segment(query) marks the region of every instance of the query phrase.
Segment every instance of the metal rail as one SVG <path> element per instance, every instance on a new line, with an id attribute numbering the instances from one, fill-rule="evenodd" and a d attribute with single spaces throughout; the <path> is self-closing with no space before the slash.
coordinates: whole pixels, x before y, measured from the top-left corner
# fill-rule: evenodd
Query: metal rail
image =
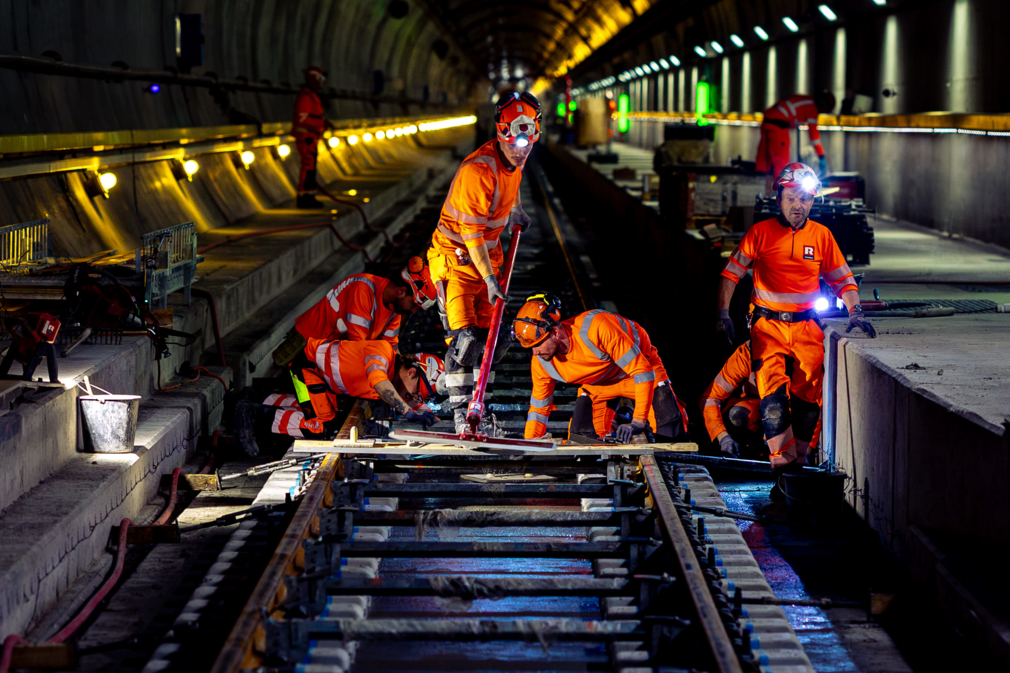
<path id="1" fill-rule="evenodd" d="M 28 222 L 16 224 L 0 228 L 0 264 L 7 266 L 14 266 L 41 260 L 50 255 L 50 244 L 48 227 L 50 219 L 41 219 Z"/>

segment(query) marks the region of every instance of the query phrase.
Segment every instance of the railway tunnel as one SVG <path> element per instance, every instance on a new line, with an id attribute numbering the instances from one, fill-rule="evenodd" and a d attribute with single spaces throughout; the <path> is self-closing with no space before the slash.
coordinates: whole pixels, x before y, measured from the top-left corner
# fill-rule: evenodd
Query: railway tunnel
<path id="1" fill-rule="evenodd" d="M 1004 579 L 994 570 L 1010 540 L 1006 494 L 1010 256 L 1006 220 L 1007 74 L 1000 62 L 1009 11 L 997 0 L 389 0 L 120 2 L 0 2 L 0 444 L 0 671 L 712 671 L 1005 671 L 1010 663 Z"/>

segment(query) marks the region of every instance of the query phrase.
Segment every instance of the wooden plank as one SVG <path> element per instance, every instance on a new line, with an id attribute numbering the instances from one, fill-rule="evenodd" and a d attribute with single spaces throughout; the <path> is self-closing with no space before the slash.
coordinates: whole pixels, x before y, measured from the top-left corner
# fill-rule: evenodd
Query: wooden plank
<path id="1" fill-rule="evenodd" d="M 42 644 L 31 644 L 15 645 L 12 650 L 10 665 L 10 670 L 27 669 L 73 669 L 77 667 L 75 646 L 71 643 L 62 643 L 58 644 L 44 643 Z"/>

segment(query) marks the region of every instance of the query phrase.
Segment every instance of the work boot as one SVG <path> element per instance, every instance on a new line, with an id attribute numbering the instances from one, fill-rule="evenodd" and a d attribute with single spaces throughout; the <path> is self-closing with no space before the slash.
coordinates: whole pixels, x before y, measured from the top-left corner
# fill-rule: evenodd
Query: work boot
<path id="1" fill-rule="evenodd" d="M 485 413 L 477 429 L 478 434 L 485 435 L 490 438 L 502 438 L 507 437 L 507 433 L 498 423 L 494 414 L 488 409 Z"/>
<path id="2" fill-rule="evenodd" d="M 299 194 L 297 198 L 296 207 L 300 209 L 320 209 L 325 207 L 323 203 L 317 199 L 314 194 L 307 193 L 305 194 Z"/>
<path id="3" fill-rule="evenodd" d="M 772 501 L 778 503 L 785 502 L 786 498 L 784 491 L 780 486 L 783 474 L 793 474 L 802 472 L 803 465 L 794 461 L 778 467 L 772 471 L 773 486 L 770 491 L 769 496 Z"/>
<path id="4" fill-rule="evenodd" d="M 256 441 L 255 425 L 259 414 L 261 405 L 245 401 L 241 401 L 236 405 L 234 414 L 234 434 L 244 452 L 249 456 L 254 457 L 260 453 L 260 449 Z"/>

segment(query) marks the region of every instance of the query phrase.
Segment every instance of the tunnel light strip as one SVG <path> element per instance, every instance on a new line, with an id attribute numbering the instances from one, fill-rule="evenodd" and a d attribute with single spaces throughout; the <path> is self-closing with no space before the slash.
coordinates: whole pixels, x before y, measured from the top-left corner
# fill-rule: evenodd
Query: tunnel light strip
<path id="1" fill-rule="evenodd" d="M 470 115 L 471 116 L 460 117 L 430 122 L 422 123 L 418 125 L 418 129 L 422 132 L 430 131 L 475 124 L 477 120 L 476 116 Z"/>

